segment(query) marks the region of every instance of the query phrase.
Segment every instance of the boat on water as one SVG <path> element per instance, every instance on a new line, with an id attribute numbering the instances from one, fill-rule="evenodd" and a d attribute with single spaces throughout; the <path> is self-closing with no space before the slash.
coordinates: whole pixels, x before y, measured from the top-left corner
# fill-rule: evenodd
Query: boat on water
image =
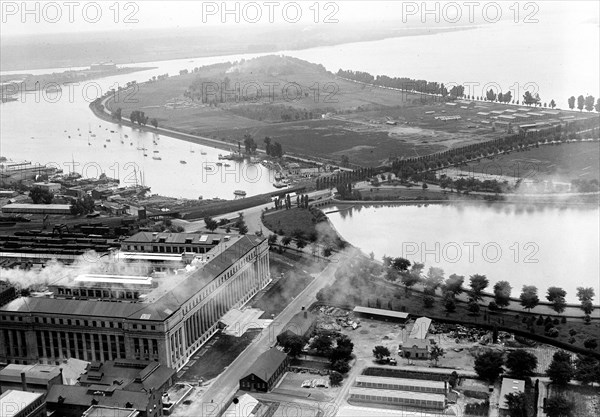
<path id="1" fill-rule="evenodd" d="M 107 147 L 105 143 L 103 146 L 105 149 Z"/>
<path id="2" fill-rule="evenodd" d="M 153 153 L 159 153 L 159 151 L 158 150 L 154 150 Z"/>
<path id="3" fill-rule="evenodd" d="M 163 159 L 159 156 L 153 156 L 152 159 L 157 160 L 161 160 Z"/>
<path id="4" fill-rule="evenodd" d="M 217 166 L 221 166 L 224 165 L 220 162 L 217 162 L 216 164 Z"/>
<path id="5" fill-rule="evenodd" d="M 147 154 L 147 153 L 144 152 L 143 155 L 145 157 L 149 156 Z"/>
<path id="6" fill-rule="evenodd" d="M 213 168 L 209 166 L 205 166 L 204 169 L 208 171 L 212 171 L 213 169 Z"/>
<path id="7" fill-rule="evenodd" d="M 245 191 L 241 190 L 235 190 L 234 193 L 234 195 L 238 196 L 242 196 L 242 197 L 246 196 L 247 193 Z"/>
<path id="8" fill-rule="evenodd" d="M 106 142 L 111 142 L 111 140 L 110 139 L 106 139 Z"/>
<path id="9" fill-rule="evenodd" d="M 182 164 L 186 164 L 188 163 L 184 160 L 180 160 L 180 163 Z"/>
<path id="10" fill-rule="evenodd" d="M 123 136 L 126 138 L 128 138 L 128 135 L 126 134 Z"/>
<path id="11" fill-rule="evenodd" d="M 207 153 L 205 152 L 200 152 L 202 156 L 203 155 L 207 155 Z"/>
<path id="12" fill-rule="evenodd" d="M 232 165 L 225 163 L 224 165 L 225 167 L 229 167 Z"/>
<path id="13" fill-rule="evenodd" d="M 96 137 L 96 134 L 92 134 L 91 137 Z"/>
<path id="14" fill-rule="evenodd" d="M 273 186 L 276 188 L 283 188 L 287 187 L 287 185 L 279 181 L 278 181 L 274 183 L 273 182 Z"/>

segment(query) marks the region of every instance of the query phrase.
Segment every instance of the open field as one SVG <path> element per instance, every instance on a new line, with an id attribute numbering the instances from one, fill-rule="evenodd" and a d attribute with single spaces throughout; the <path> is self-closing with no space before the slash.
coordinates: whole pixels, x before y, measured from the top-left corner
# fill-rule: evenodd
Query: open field
<path id="1" fill-rule="evenodd" d="M 121 108 L 125 118 L 134 110 L 141 110 L 150 118 L 156 118 L 160 126 L 226 141 L 235 145 L 247 134 L 251 134 L 262 148 L 262 137 L 268 136 L 281 143 L 285 152 L 297 155 L 322 158 L 337 162 L 347 155 L 351 163 L 367 166 L 376 166 L 387 163 L 392 158 L 403 158 L 425 155 L 460 146 L 479 143 L 505 136 L 510 130 L 517 131 L 519 126 L 541 122 L 561 123 L 564 116 L 572 119 L 596 117 L 592 114 L 478 101 L 459 100 L 443 103 L 441 97 L 368 85 L 340 78 L 318 65 L 290 57 L 267 56 L 238 62 L 218 64 L 161 79 L 139 84 L 135 91 L 120 92 L 107 106 L 111 109 Z"/>
<path id="2" fill-rule="evenodd" d="M 600 147 L 597 142 L 573 142 L 557 145 L 547 145 L 524 151 L 516 152 L 470 163 L 460 169 L 469 173 L 482 173 L 488 175 L 500 175 L 516 177 L 532 180 L 551 180 L 555 182 L 569 182 L 574 179 L 598 179 L 600 168 Z"/>

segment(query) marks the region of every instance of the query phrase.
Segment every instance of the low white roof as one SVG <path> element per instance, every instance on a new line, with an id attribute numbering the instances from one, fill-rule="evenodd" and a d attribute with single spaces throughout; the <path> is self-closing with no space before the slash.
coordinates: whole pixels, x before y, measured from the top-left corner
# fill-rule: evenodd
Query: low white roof
<path id="1" fill-rule="evenodd" d="M 356 313 L 369 314 L 385 316 L 404 319 L 408 318 L 408 313 L 396 311 L 380 309 L 360 306 L 356 306 L 353 311 Z"/>
<path id="2" fill-rule="evenodd" d="M 39 393 L 35 393 L 16 390 L 8 390 L 0 396 L 0 409 L 2 417 L 13 417 L 19 414 L 24 409 L 44 394 Z"/>
<path id="3" fill-rule="evenodd" d="M 237 398 L 238 401 L 237 404 L 233 403 L 229 406 L 222 416 L 225 417 L 250 417 L 255 415 L 254 411 L 259 403 L 260 402 L 249 394 L 245 394 Z"/>

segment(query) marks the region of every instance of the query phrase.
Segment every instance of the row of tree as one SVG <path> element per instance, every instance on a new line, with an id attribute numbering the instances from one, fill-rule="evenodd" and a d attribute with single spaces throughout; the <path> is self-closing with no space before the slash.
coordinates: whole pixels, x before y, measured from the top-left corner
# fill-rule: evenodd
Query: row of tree
<path id="1" fill-rule="evenodd" d="M 363 83 L 391 88 L 408 91 L 414 91 L 422 93 L 437 95 L 444 97 L 449 96 L 455 98 L 464 96 L 464 86 L 460 85 L 452 86 L 449 91 L 446 86 L 442 83 L 413 79 L 405 77 L 391 77 L 383 75 L 374 76 L 367 72 L 347 70 L 339 69 L 336 76 Z"/>
<path id="2" fill-rule="evenodd" d="M 386 270 L 386 279 L 392 282 L 400 280 L 408 292 L 413 286 L 420 282 L 424 285 L 424 304 L 429 307 L 433 306 L 435 292 L 440 288 L 447 303 L 454 302 L 454 297 L 465 291 L 464 287 L 465 277 L 457 274 L 451 274 L 444 282 L 444 271 L 440 268 L 430 267 L 426 275 L 423 275 L 424 264 L 416 262 L 412 266 L 410 261 L 401 257 L 395 258 L 384 256 L 383 263 Z M 469 277 L 469 310 L 475 313 L 479 312 L 479 304 L 483 299 L 484 291 L 489 285 L 489 279 L 484 275 L 476 274 Z M 493 294 L 494 300 L 489 303 L 490 310 L 496 310 L 510 306 L 512 287 L 508 281 L 497 281 L 493 287 Z M 562 288 L 555 286 L 550 286 L 547 291 L 546 298 L 554 310 L 559 314 L 563 313 L 567 306 L 566 299 L 567 292 Z M 593 302 L 595 295 L 594 287 L 577 287 L 577 297 L 580 302 L 580 307 L 586 316 L 590 315 L 594 309 Z M 521 306 L 529 311 L 540 303 L 537 287 L 532 285 L 524 285 L 519 298 Z"/>
<path id="3" fill-rule="evenodd" d="M 579 95 L 576 100 L 574 96 L 569 97 L 568 101 L 568 105 L 571 110 L 573 110 L 577 101 L 577 109 L 581 112 L 585 108 L 589 112 L 596 109 L 596 112 L 600 112 L 600 99 L 599 97 L 595 103 L 595 99 L 591 94 L 585 97 L 583 95 Z"/>
<path id="4" fill-rule="evenodd" d="M 265 151 L 268 156 L 279 158 L 283 156 L 283 151 L 282 147 L 280 143 L 276 141 L 272 143 L 272 139 L 271 138 L 267 136 L 263 140 L 265 144 Z"/>

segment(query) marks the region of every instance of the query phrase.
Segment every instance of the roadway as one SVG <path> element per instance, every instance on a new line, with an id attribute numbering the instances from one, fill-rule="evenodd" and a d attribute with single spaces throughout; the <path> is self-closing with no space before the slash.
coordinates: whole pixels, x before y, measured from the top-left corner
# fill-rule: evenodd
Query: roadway
<path id="1" fill-rule="evenodd" d="M 264 329 L 256 339 L 228 366 L 225 371 L 216 378 L 202 395 L 200 401 L 196 401 L 180 412 L 185 414 L 180 414 L 176 411 L 173 416 L 183 415 L 188 416 L 217 417 L 227 405 L 239 387 L 239 381 L 246 373 L 258 356 L 276 344 L 276 336 L 283 330 L 285 326 L 304 306 L 308 306 L 316 300 L 316 295 L 319 290 L 333 282 L 335 278 L 335 273 L 340 264 L 333 261 L 297 296 L 289 304 L 269 326 Z"/>

